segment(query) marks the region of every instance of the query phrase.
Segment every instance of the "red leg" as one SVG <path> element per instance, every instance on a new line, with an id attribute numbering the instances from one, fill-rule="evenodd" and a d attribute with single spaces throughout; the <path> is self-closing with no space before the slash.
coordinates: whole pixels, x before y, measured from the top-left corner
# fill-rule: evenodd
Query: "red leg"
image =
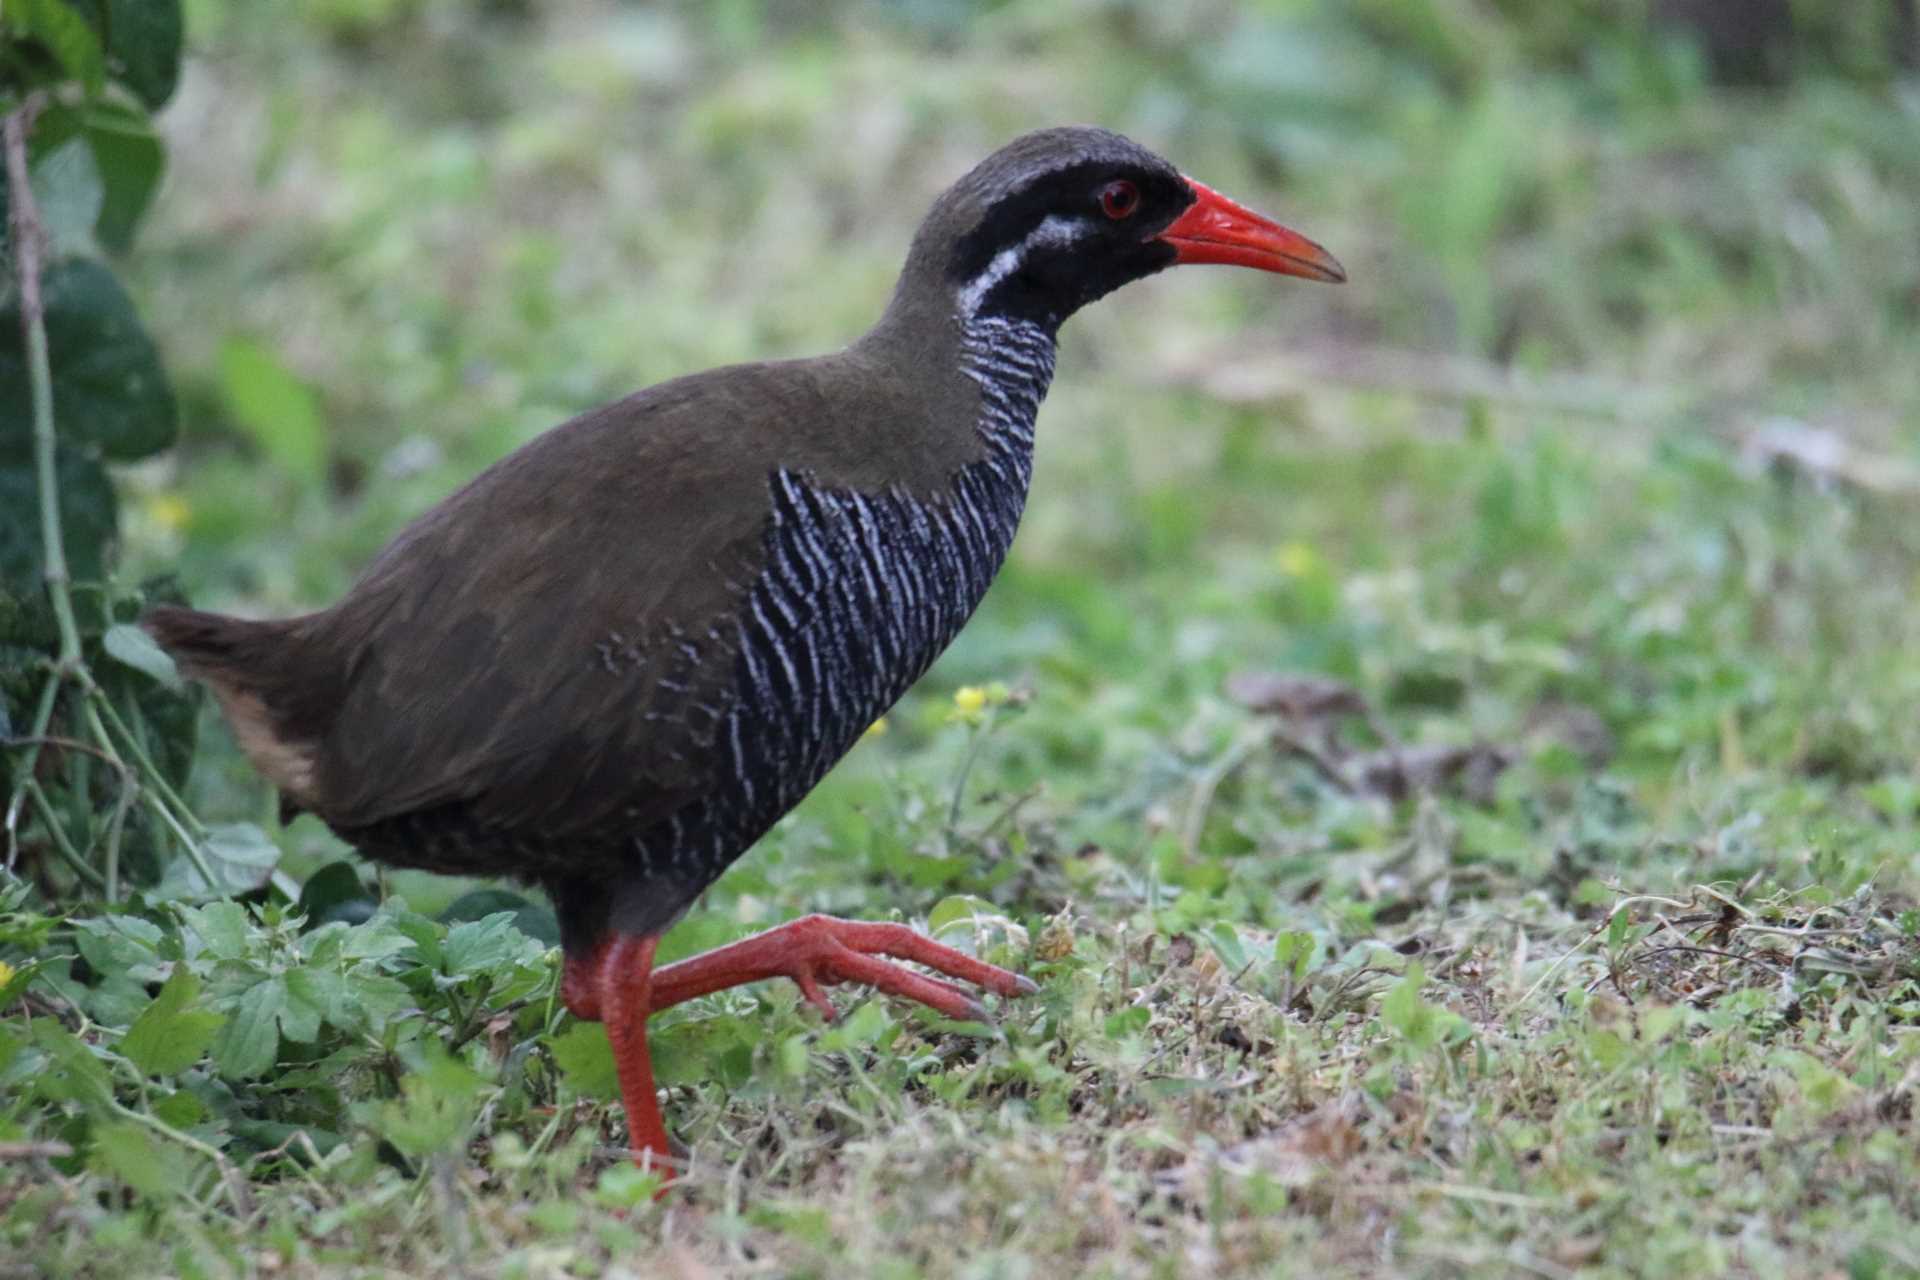
<path id="1" fill-rule="evenodd" d="M 629 1130 L 629 1140 L 637 1165 L 659 1169 L 671 1179 L 675 1162 L 659 1108 L 646 1037 L 646 1023 L 654 1009 L 652 963 L 658 936 L 614 935 L 581 961 L 568 958 L 561 987 L 562 1000 L 577 1017 L 605 1022 L 620 1081 Z"/>
<path id="2" fill-rule="evenodd" d="M 1027 978 L 970 957 L 899 924 L 854 922 L 815 914 L 662 968 L 652 976 L 651 1007 L 655 1011 L 733 986 L 778 976 L 793 978 L 805 998 L 830 1019 L 837 1013 L 821 987 L 843 982 L 857 982 L 922 1003 L 956 1019 L 982 1020 L 988 1014 L 972 995 L 953 984 L 933 979 L 878 957 L 908 960 L 1007 997 L 1030 994 L 1038 988 Z"/>
<path id="3" fill-rule="evenodd" d="M 1038 989 L 1031 980 L 942 945 L 900 924 L 853 922 L 814 914 L 654 971 L 651 966 L 658 938 L 614 934 L 588 955 L 567 957 L 559 995 L 567 1008 L 582 1020 L 605 1021 L 617 1066 L 636 1163 L 672 1174 L 675 1163 L 658 1104 L 646 1038 L 646 1023 L 651 1014 L 693 998 L 749 982 L 783 976 L 795 980 L 806 999 L 830 1019 L 838 1015 L 822 987 L 855 981 L 929 1006 L 953 1018 L 980 1020 L 989 1015 L 975 998 L 957 985 L 928 977 L 879 957 L 908 960 L 1007 997 L 1031 994 Z"/>

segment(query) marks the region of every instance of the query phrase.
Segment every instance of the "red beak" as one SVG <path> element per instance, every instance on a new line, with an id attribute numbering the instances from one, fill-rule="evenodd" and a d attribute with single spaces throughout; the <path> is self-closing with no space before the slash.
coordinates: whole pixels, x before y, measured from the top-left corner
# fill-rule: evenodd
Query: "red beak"
<path id="1" fill-rule="evenodd" d="M 1188 177 L 1196 201 L 1157 237 L 1176 248 L 1178 264 L 1218 263 L 1249 267 L 1329 283 L 1343 283 L 1347 277 L 1344 268 L 1327 250 L 1303 236 L 1247 208 Z"/>

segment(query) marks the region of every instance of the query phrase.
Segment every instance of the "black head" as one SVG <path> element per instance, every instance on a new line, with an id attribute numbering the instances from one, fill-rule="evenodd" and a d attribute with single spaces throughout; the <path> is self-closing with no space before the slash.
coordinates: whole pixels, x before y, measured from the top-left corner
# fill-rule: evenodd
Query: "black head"
<path id="1" fill-rule="evenodd" d="M 1342 280 L 1345 274 L 1323 249 L 1183 176 L 1163 159 L 1119 134 L 1093 127 L 1068 127 L 1029 133 L 995 152 L 939 198 L 916 239 L 910 273 L 936 277 L 962 319 L 993 316 L 1030 321 L 1052 330 L 1079 308 L 1126 284 L 1181 262 L 1229 262 L 1325 280 Z"/>

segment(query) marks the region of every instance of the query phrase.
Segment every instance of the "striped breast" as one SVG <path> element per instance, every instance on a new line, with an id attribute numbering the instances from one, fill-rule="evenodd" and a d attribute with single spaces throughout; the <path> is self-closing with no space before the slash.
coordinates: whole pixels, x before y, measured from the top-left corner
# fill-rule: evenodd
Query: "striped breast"
<path id="1" fill-rule="evenodd" d="M 765 565 L 738 615 L 737 690 L 722 727 L 728 767 L 711 795 L 637 842 L 652 885 L 648 904 L 616 910 L 626 928 L 658 921 L 639 919 L 667 908 L 675 884 L 697 892 L 805 795 L 944 650 L 982 599 L 1012 545 L 1031 476 L 1034 419 L 1053 370 L 1054 342 L 1047 330 L 1024 322 L 982 317 L 963 328 L 963 367 L 981 388 L 983 457 L 955 471 L 946 490 L 928 499 L 898 490 L 872 492 L 821 484 L 809 473 L 781 470 L 768 477 L 772 511 L 765 532 Z"/>

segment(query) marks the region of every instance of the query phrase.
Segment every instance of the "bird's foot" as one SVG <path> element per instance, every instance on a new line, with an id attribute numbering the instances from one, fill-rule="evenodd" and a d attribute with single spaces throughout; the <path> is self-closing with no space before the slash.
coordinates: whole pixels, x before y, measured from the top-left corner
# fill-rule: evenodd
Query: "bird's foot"
<path id="1" fill-rule="evenodd" d="M 823 988 L 839 983 L 859 983 L 918 1002 L 957 1020 L 983 1020 L 988 1013 L 973 994 L 958 986 L 920 974 L 892 961 L 907 960 L 1005 997 L 1031 994 L 1039 989 L 1031 980 L 940 944 L 900 924 L 850 921 L 814 914 L 665 967 L 652 974 L 651 1007 L 656 1011 L 695 997 L 752 981 L 785 975 L 796 982 L 804 998 L 830 1020 L 838 1014 Z"/>
<path id="2" fill-rule="evenodd" d="M 838 1014 L 823 988 L 853 981 L 927 1005 L 953 1019 L 982 1020 L 989 1015 L 974 995 L 963 988 L 904 967 L 895 961 L 909 961 L 1008 998 L 1037 992 L 1033 981 L 938 943 L 900 924 L 855 922 L 814 914 L 654 971 L 655 936 L 613 935 L 588 954 L 568 956 L 559 992 L 564 1005 L 580 1019 L 606 1022 L 619 1077 L 636 1164 L 659 1170 L 670 1180 L 683 1161 L 666 1131 L 659 1108 L 646 1037 L 646 1023 L 651 1014 L 693 998 L 749 982 L 784 976 L 796 982 L 805 998 L 831 1020 Z"/>

